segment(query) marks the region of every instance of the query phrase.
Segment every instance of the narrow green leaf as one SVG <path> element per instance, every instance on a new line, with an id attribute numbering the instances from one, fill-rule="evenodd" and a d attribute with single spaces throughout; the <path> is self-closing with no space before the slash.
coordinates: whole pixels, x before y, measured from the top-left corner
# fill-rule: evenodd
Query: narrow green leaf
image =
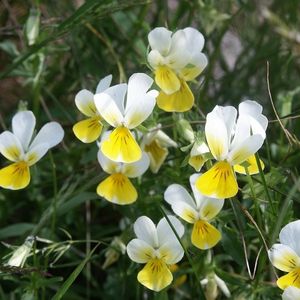
<path id="1" fill-rule="evenodd" d="M 52 299 L 53 300 L 57 300 L 62 299 L 62 298 L 82 271 L 86 264 L 90 259 L 97 248 L 100 244 L 99 242 L 91 251 L 86 257 L 76 268 L 67 279 L 61 287 L 57 292 Z"/>
<path id="2" fill-rule="evenodd" d="M 31 223 L 19 223 L 11 225 L 10 225 L 1 229 L 0 232 L 0 239 L 1 239 L 20 236 L 33 229 L 35 225 Z"/>

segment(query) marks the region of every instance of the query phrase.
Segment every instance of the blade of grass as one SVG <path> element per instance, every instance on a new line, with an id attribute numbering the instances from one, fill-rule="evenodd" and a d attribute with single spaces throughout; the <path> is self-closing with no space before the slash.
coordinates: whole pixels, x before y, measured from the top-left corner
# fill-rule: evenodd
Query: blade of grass
<path id="1" fill-rule="evenodd" d="M 58 300 L 62 299 L 62 298 L 68 290 L 79 275 L 80 274 L 87 263 L 91 258 L 93 254 L 97 248 L 100 244 L 101 243 L 98 243 L 85 258 L 77 267 L 71 274 L 64 283 L 54 296 L 52 299 L 53 300 Z"/>

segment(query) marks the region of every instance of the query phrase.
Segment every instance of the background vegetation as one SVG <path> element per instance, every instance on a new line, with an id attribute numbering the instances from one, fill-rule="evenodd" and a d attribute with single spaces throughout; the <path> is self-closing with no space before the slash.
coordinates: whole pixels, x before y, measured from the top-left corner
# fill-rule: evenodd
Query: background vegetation
<path id="1" fill-rule="evenodd" d="M 299 217 L 299 158 L 300 107 L 299 103 L 300 53 L 300 3 L 296 0 L 243 1 L 233 0 L 164 1 L 130 0 L 117 1 L 99 0 L 32 1 L 2 0 L 0 7 L 0 121 L 1 131 L 10 127 L 11 119 L 18 109 L 26 107 L 36 114 L 39 127 L 51 119 L 61 123 L 66 133 L 63 144 L 53 150 L 33 168 L 32 181 L 29 187 L 20 191 L 0 190 L 0 253 L 2 259 L 0 279 L 0 299 L 7 299 L 112 299 L 199 299 L 199 287 L 188 260 L 182 260 L 174 278 L 187 274 L 186 282 L 158 293 L 148 291 L 137 282 L 136 275 L 141 266 L 130 261 L 123 248 L 133 236 L 132 224 L 140 215 L 146 215 L 157 221 L 162 217 L 161 206 L 168 212 L 169 207 L 163 203 L 163 193 L 170 183 L 179 183 L 188 187 L 188 178 L 195 171 L 184 162 L 187 153 L 172 148 L 167 161 L 155 177 L 148 171 L 141 179 L 135 180 L 139 195 L 137 203 L 125 207 L 114 205 L 97 196 L 95 190 L 97 185 L 105 176 L 96 159 L 97 145 L 82 144 L 72 133 L 72 125 L 81 118 L 74 104 L 74 96 L 82 87 L 94 91 L 99 80 L 111 72 L 114 84 L 125 80 L 134 72 L 149 72 L 146 62 L 148 32 L 156 26 L 167 26 L 172 30 L 193 26 L 206 36 L 205 52 L 210 62 L 203 74 L 192 86 L 197 104 L 191 111 L 184 114 L 184 118 L 191 121 L 194 131 L 203 131 L 204 116 L 216 105 L 236 105 L 245 99 L 253 99 L 262 104 L 270 122 L 265 144 L 259 153 L 266 166 L 264 173 L 253 177 L 254 189 L 250 189 L 247 177 L 239 176 L 241 190 L 235 199 L 226 201 L 217 223 L 223 235 L 222 241 L 212 251 L 201 251 L 191 246 L 188 250 L 200 279 L 211 278 L 214 272 L 225 281 L 234 299 L 281 299 L 280 290 L 276 287 L 274 270 L 268 261 L 265 247 L 270 247 L 276 240 L 283 225 Z M 33 246 L 38 251 L 28 258 L 23 269 L 9 269 L 4 265 L 15 246 L 20 246 L 30 234 L 38 237 Z M 180 115 L 166 113 L 156 109 L 146 128 L 160 122 L 164 130 L 182 146 L 187 146 L 176 123 Z M 262 218 L 258 218 L 253 203 L 254 197 L 259 201 Z M 220 290 L 214 299 L 226 299 Z M 272 106 L 271 96 L 278 115 L 279 121 Z M 269 91 L 267 77 L 269 64 Z M 6 160 L 1 157 L 1 167 Z M 214 289 L 214 281 L 208 287 Z"/>

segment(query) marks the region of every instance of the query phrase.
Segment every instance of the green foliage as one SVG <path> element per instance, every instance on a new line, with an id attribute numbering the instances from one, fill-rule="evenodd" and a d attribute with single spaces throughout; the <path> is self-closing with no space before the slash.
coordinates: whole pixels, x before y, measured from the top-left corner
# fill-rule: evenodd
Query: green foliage
<path id="1" fill-rule="evenodd" d="M 201 286 L 199 282 L 215 273 L 227 284 L 233 299 L 281 299 L 281 292 L 276 286 L 276 274 L 268 260 L 264 242 L 269 247 L 275 242 L 282 227 L 289 222 L 299 218 L 300 109 L 299 76 L 300 34 L 299 1 L 248 1 L 244 0 L 208 1 L 89 0 L 85 1 L 23 1 L 4 1 L 0 13 L 0 63 L 0 121 L 1 131 L 10 127 L 10 120 L 17 110 L 27 108 L 34 111 L 39 126 L 50 120 L 56 120 L 64 127 L 66 135 L 63 143 L 32 168 L 32 179 L 29 187 L 21 191 L 0 190 L 0 258 L 0 299 L 7 299 L 151 299 L 204 299 L 201 290 L 208 295 L 214 295 L 208 284 Z M 117 206 L 102 199 L 95 193 L 98 183 L 106 177 L 96 160 L 97 145 L 80 143 L 73 134 L 72 125 L 81 118 L 74 104 L 74 96 L 82 87 L 94 91 L 100 78 L 113 73 L 113 83 L 124 82 L 134 72 L 150 72 L 146 63 L 147 33 L 156 26 L 167 26 L 172 30 L 193 26 L 204 34 L 206 41 L 204 50 L 210 63 L 202 74 L 192 85 L 196 104 L 191 111 L 180 114 L 166 113 L 156 108 L 151 117 L 138 128 L 143 133 L 160 122 L 163 130 L 178 143 L 178 148 L 169 150 L 168 158 L 156 175 L 148 171 L 140 178 L 132 180 L 139 193 L 138 201 L 129 206 Z M 194 142 L 202 140 L 206 114 L 216 105 L 238 105 L 244 98 L 260 101 L 270 121 L 266 141 L 259 154 L 265 165 L 264 171 L 250 178 L 239 174 L 240 190 L 235 199 L 227 200 L 215 223 L 222 234 L 222 240 L 213 250 L 201 251 L 190 245 L 190 231 L 183 240 L 187 256 L 179 265 L 179 269 L 174 278 L 187 275 L 186 281 L 178 287 L 174 284 L 157 294 L 137 283 L 136 276 L 142 266 L 131 262 L 123 248 L 133 237 L 132 223 L 140 216 L 145 214 L 156 222 L 163 216 L 161 205 L 168 214 L 172 210 L 163 200 L 163 193 L 170 184 L 177 183 L 189 188 L 189 176 L 195 172 L 187 163 L 187 156 Z M 13 252 L 30 234 L 36 237 L 33 249 L 23 268 L 9 268 L 5 265 Z M 275 116 L 269 97 L 267 79 L 267 62 L 269 62 L 270 90 L 282 127 Z M 219 288 L 215 299 L 227 299 Z M 1 168 L 7 162 L 0 157 Z M 192 230 L 186 225 L 186 231 Z"/>

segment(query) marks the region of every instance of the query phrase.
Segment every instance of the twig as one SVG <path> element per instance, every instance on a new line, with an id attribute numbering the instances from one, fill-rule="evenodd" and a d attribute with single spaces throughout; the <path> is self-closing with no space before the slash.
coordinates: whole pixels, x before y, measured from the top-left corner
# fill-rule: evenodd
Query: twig
<path id="1" fill-rule="evenodd" d="M 280 119 L 274 104 L 271 92 L 269 78 L 269 63 L 267 60 L 267 68 L 266 73 L 267 87 L 270 101 L 275 115 L 283 131 L 287 138 L 290 145 L 291 145 L 292 147 L 293 143 L 298 144 L 297 142 L 298 141 L 294 139 L 292 135 L 284 126 Z"/>

